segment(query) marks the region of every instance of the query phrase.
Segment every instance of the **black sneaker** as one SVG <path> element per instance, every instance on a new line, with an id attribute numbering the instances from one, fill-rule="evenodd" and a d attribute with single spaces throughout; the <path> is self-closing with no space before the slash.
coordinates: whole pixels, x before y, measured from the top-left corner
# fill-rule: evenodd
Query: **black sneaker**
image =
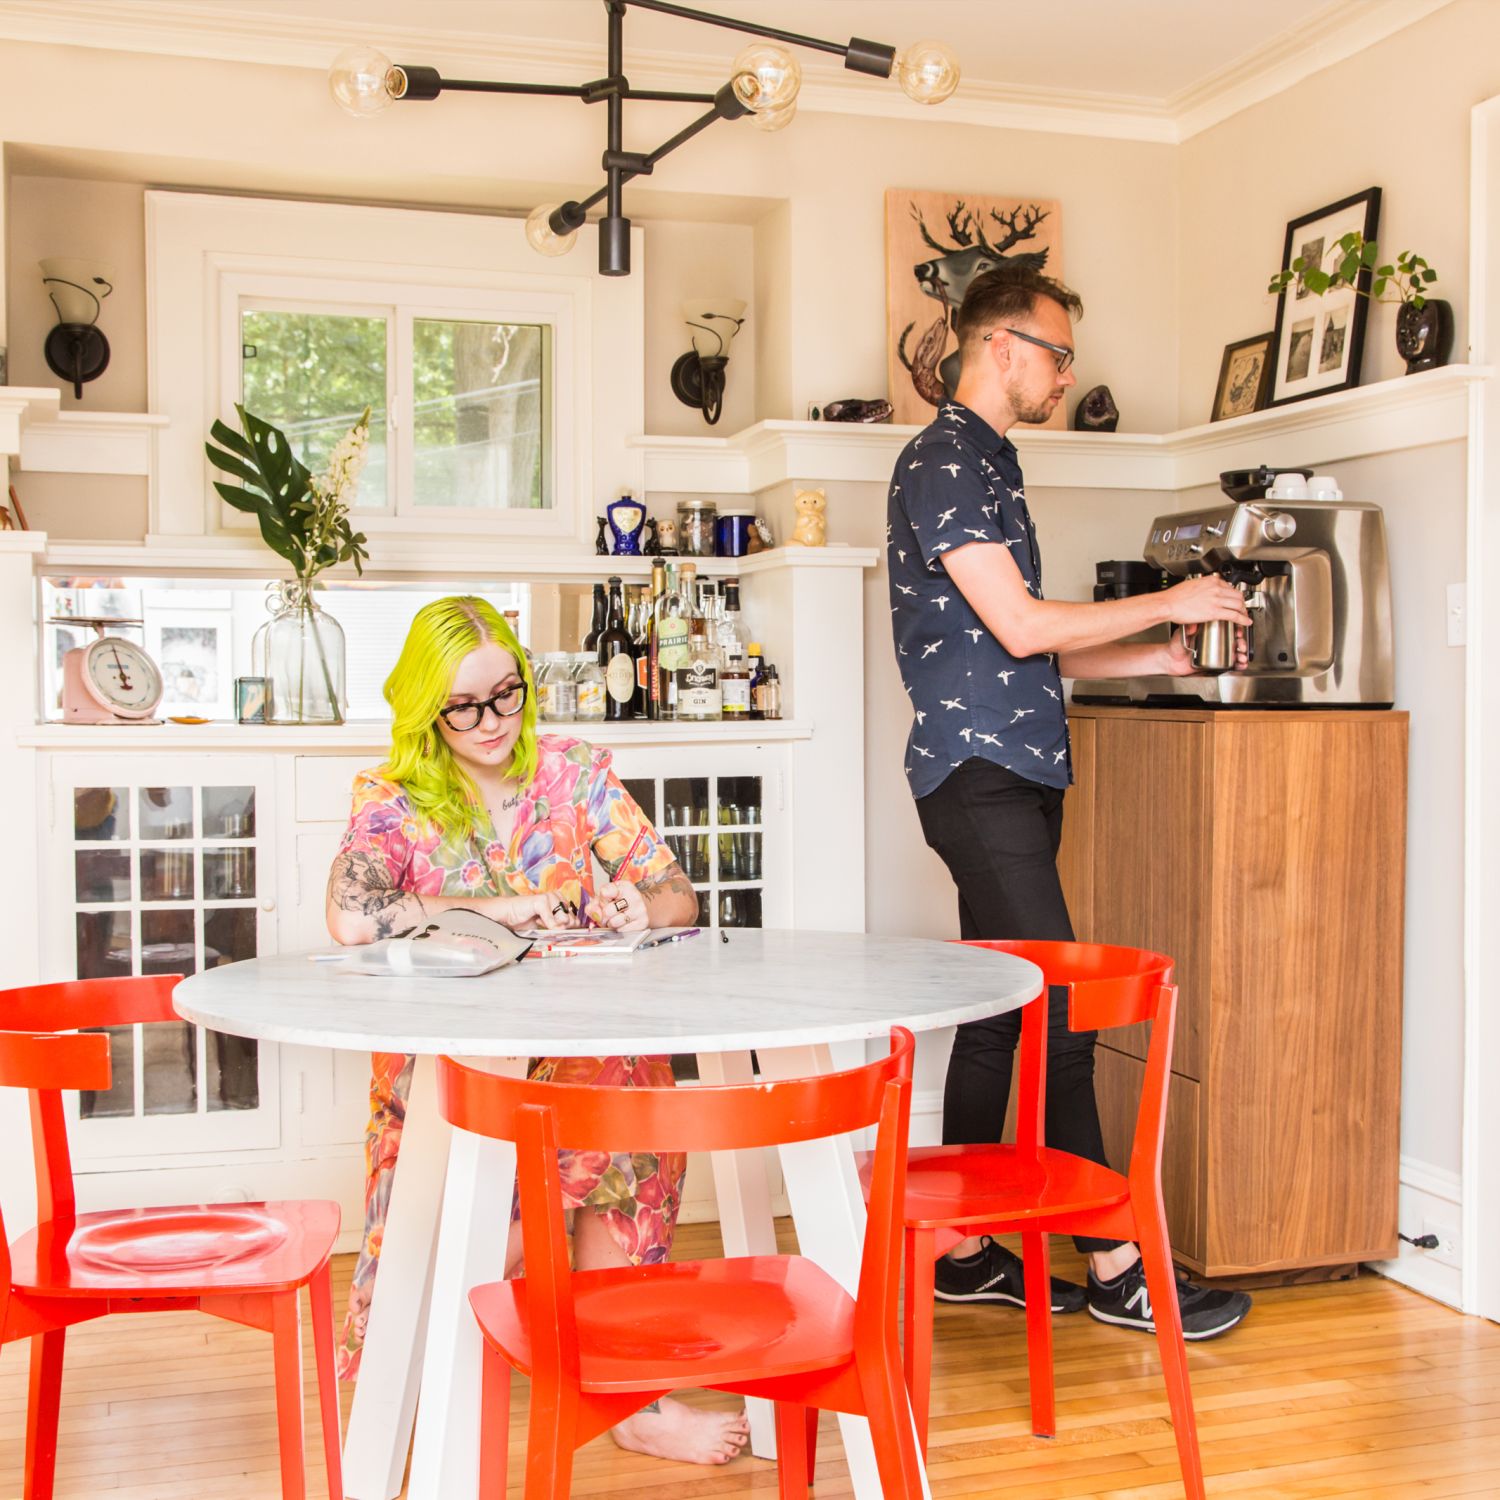
<path id="1" fill-rule="evenodd" d="M 1176 1285 L 1184 1337 L 1187 1341 L 1201 1341 L 1221 1336 L 1241 1322 L 1251 1308 L 1251 1296 L 1246 1292 L 1205 1287 L 1194 1283 L 1178 1270 Z M 1099 1282 L 1090 1268 L 1087 1280 L 1087 1304 L 1091 1316 L 1104 1323 L 1151 1332 L 1156 1330 L 1143 1265 L 1139 1260 L 1111 1282 Z"/>
<path id="2" fill-rule="evenodd" d="M 1022 1260 L 988 1235 L 981 1239 L 981 1250 L 964 1261 L 955 1261 L 945 1255 L 937 1261 L 935 1271 L 935 1295 L 938 1300 L 957 1303 L 980 1302 L 1004 1303 L 1018 1307 L 1025 1307 L 1024 1271 Z M 1051 1281 L 1051 1312 L 1072 1313 L 1083 1310 L 1087 1299 L 1083 1288 L 1054 1277 Z"/>

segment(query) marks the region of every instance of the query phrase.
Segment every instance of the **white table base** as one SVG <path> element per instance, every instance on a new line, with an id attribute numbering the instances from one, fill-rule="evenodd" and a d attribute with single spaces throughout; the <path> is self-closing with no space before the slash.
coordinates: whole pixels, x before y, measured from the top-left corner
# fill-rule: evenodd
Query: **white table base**
<path id="1" fill-rule="evenodd" d="M 390 1500 L 399 1495 L 420 1380 L 421 1400 L 412 1455 L 408 1500 L 465 1500 L 478 1494 L 481 1338 L 466 1295 L 471 1287 L 503 1277 L 507 1219 L 514 1186 L 514 1152 L 511 1146 L 452 1130 L 437 1116 L 435 1059 L 419 1055 L 415 1065 L 367 1334 L 345 1445 L 344 1486 L 349 1500 Z M 801 1251 L 853 1293 L 857 1285 L 865 1215 L 850 1141 L 839 1138 L 779 1148 Z M 713 1164 L 726 1254 L 776 1253 L 775 1233 L 763 1163 L 756 1152 L 716 1153 Z M 867 1421 L 843 1414 L 839 1422 L 856 1500 L 881 1500 L 879 1481 Z M 827 1045 L 759 1050 L 763 1078 L 789 1078 L 833 1070 Z M 749 1053 L 700 1054 L 700 1073 L 706 1083 L 750 1081 Z M 769 1403 L 751 1402 L 752 1450 L 763 1458 L 775 1456 Z M 521 1077 L 526 1059 L 492 1061 L 491 1070 Z"/>

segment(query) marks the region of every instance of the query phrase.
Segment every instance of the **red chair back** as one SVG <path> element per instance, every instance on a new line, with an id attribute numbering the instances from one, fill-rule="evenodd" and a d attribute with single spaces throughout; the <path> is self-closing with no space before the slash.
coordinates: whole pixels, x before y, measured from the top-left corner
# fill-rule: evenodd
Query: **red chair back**
<path id="1" fill-rule="evenodd" d="M 1148 1021 L 1153 1023 L 1128 1173 L 1133 1187 L 1159 1180 L 1178 989 L 1173 982 L 1175 965 L 1173 959 L 1149 950 L 1101 944 L 1032 940 L 967 940 L 963 945 L 1007 953 L 1035 963 L 1043 972 L 1045 986 L 1067 987 L 1070 1030 L 1100 1030 Z M 1044 1141 L 1048 988 L 1023 1013 L 1019 1080 L 1017 1143 L 1022 1150 L 1036 1150 Z"/>
<path id="2" fill-rule="evenodd" d="M 22 1075 L 28 1058 L 39 1065 L 50 1055 L 55 1065 L 33 1075 L 37 1082 L 14 1084 L 30 1089 L 30 1111 L 37 1190 L 37 1213 L 40 1221 L 67 1219 L 75 1213 L 73 1178 L 61 1093 L 63 1088 L 109 1088 L 108 1037 L 79 1038 L 89 1046 L 69 1049 L 61 1045 L 68 1039 L 60 1036 L 30 1052 L 12 1047 L 10 1053 Z M 72 981 L 0 991 L 0 1040 L 7 1033 L 63 1033 L 83 1029 L 179 1020 L 170 1002 L 180 975 Z M 106 1058 L 102 1076 L 84 1064 L 95 1054 Z M 25 1037 L 18 1040 L 36 1044 L 45 1042 L 41 1037 Z M 85 1077 L 102 1077 L 102 1083 L 75 1081 Z"/>
<path id="3" fill-rule="evenodd" d="M 601 1152 L 733 1150 L 815 1140 L 878 1124 L 874 1172 L 856 1307 L 856 1330 L 877 1343 L 895 1329 L 914 1037 L 899 1026 L 892 1031 L 890 1054 L 876 1062 L 836 1074 L 750 1085 L 679 1088 L 616 1088 L 502 1078 L 443 1056 L 438 1066 L 439 1112 L 459 1129 L 515 1143 L 533 1358 L 540 1373 L 577 1379 L 578 1343 L 558 1161 L 560 1145 Z"/>

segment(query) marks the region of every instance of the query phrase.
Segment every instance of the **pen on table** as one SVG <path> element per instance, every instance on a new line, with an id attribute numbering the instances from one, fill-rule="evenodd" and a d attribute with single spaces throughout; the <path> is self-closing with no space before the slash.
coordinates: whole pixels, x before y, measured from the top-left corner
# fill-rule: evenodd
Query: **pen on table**
<path id="1" fill-rule="evenodd" d="M 645 941 L 638 945 L 637 951 L 643 951 L 654 947 L 677 942 L 699 935 L 701 928 L 689 928 L 667 935 Z"/>

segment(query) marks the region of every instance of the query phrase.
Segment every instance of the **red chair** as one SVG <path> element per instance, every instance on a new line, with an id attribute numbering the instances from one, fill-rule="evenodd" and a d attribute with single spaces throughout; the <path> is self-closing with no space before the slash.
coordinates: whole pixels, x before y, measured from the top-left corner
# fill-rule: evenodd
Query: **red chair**
<path id="1" fill-rule="evenodd" d="M 847 1072 L 768 1084 L 684 1089 L 581 1086 L 500 1078 L 443 1057 L 438 1067 L 441 1113 L 458 1128 L 516 1143 L 526 1276 L 475 1288 L 469 1296 L 484 1338 L 480 1495 L 495 1500 L 505 1495 L 511 1368 L 532 1379 L 525 1500 L 562 1500 L 569 1492 L 574 1450 L 644 1406 L 679 1388 L 712 1388 L 775 1400 L 781 1498 L 806 1500 L 818 1409 L 858 1414 L 869 1418 L 883 1495 L 892 1500 L 919 1500 L 920 1465 L 899 1359 L 897 1324 L 901 1201 L 910 1101 L 912 1035 L 896 1027 L 888 1058 Z M 758 1256 L 575 1272 L 570 1271 L 557 1156 L 559 1144 L 602 1150 L 730 1150 L 812 1140 L 879 1123 L 858 1294 L 853 1298 L 821 1268 L 801 1256 Z"/>
<path id="2" fill-rule="evenodd" d="M 67 1030 L 178 1020 L 170 1001 L 179 976 L 78 981 L 0 992 L 0 1085 L 29 1089 L 39 1225 L 8 1246 L 0 1219 L 0 1345 L 28 1337 L 32 1345 L 25 1462 L 25 1500 L 50 1500 L 54 1487 L 65 1329 L 108 1314 L 194 1309 L 273 1334 L 283 1500 L 305 1498 L 302 1356 L 299 1290 L 310 1291 L 329 1495 L 342 1500 L 339 1416 L 328 1261 L 339 1226 L 339 1206 L 331 1202 L 252 1203 L 77 1213 L 61 1089 L 105 1090 L 111 1085 L 110 1038 L 104 1034 L 59 1035 Z"/>
<path id="3" fill-rule="evenodd" d="M 1205 1493 L 1160 1178 L 1167 1094 L 1177 998 L 1172 959 L 1144 950 L 1083 943 L 992 941 L 965 944 L 1024 957 L 1042 969 L 1047 986 L 1067 986 L 1070 1029 L 1080 1031 L 1154 1022 L 1127 1175 L 1044 1145 L 1048 990 L 1023 1010 L 1016 1144 L 923 1147 L 909 1152 L 905 1207 L 904 1365 L 920 1442 L 926 1448 L 929 1418 L 935 1264 L 939 1257 L 970 1234 L 1020 1233 L 1022 1239 L 1033 1433 L 1055 1435 L 1048 1234 L 1066 1233 L 1136 1242 L 1141 1251 L 1186 1493 L 1197 1500 Z"/>

